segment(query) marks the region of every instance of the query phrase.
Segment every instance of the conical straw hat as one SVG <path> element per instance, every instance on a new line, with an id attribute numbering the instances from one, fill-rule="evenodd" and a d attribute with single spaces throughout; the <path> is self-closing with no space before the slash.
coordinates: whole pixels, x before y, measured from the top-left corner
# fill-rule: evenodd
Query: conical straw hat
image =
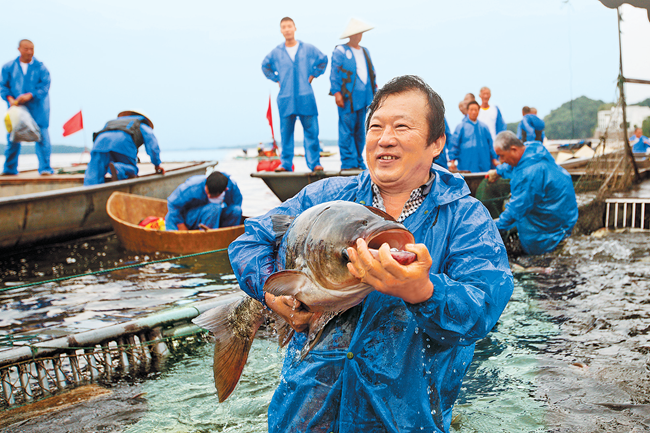
<path id="1" fill-rule="evenodd" d="M 140 115 L 144 117 L 149 126 L 153 129 L 154 127 L 153 123 L 149 117 L 142 110 L 136 109 L 132 109 L 134 110 L 129 110 L 123 111 L 118 114 L 118 117 L 133 115 Z"/>
<path id="2" fill-rule="evenodd" d="M 370 30 L 374 28 L 374 26 L 368 24 L 358 19 L 352 18 L 343 33 L 340 37 L 340 39 L 344 39 L 356 34 L 365 32 Z"/>

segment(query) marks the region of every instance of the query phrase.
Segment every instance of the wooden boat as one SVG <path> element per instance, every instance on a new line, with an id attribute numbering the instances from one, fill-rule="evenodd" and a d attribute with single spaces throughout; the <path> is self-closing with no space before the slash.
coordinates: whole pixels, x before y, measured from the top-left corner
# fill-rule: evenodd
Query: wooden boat
<path id="1" fill-rule="evenodd" d="M 209 251 L 228 247 L 231 242 L 244 233 L 244 225 L 210 230 L 196 230 L 162 231 L 144 228 L 137 224 L 148 216 L 164 217 L 167 212 L 167 201 L 159 199 L 118 192 L 113 192 L 107 201 L 106 210 L 118 239 L 126 249 L 140 253 L 148 253 L 163 252 L 177 254 L 188 254 Z"/>
<path id="2" fill-rule="evenodd" d="M 36 170 L 22 172 L 16 176 L 0 176 L 0 252 L 5 253 L 11 249 L 87 236 L 112 230 L 111 222 L 106 212 L 106 203 L 110 195 L 115 191 L 132 193 L 159 198 L 166 198 L 174 189 L 191 176 L 205 173 L 207 168 L 216 164 L 215 162 L 186 162 L 182 163 L 164 163 L 166 175 L 156 174 L 151 164 L 143 164 L 139 167 L 140 176 L 136 178 L 87 187 L 83 187 L 85 164 L 62 170 L 51 176 L 39 176 Z"/>

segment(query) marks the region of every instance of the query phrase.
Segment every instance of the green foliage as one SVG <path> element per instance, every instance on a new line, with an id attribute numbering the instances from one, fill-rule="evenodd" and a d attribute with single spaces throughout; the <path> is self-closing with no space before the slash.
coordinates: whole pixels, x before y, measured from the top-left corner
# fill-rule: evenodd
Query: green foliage
<path id="1" fill-rule="evenodd" d="M 600 100 L 593 100 L 585 96 L 582 96 L 570 102 L 565 103 L 558 108 L 554 110 L 544 118 L 546 125 L 545 131 L 546 135 L 549 139 L 567 139 L 588 138 L 592 137 L 597 124 L 597 115 L 598 109 L 605 103 Z"/>
<path id="2" fill-rule="evenodd" d="M 598 109 L 598 111 L 608 110 L 617 105 L 616 103 L 604 103 L 606 104 L 602 104 Z"/>
<path id="3" fill-rule="evenodd" d="M 642 121 L 642 131 L 643 135 L 647 137 L 650 136 L 650 117 L 648 117 Z"/>
<path id="4" fill-rule="evenodd" d="M 507 123 L 507 130 L 508 130 L 516 134 L 517 132 L 518 124 L 521 122 L 515 122 L 511 123 Z"/>
<path id="5" fill-rule="evenodd" d="M 650 107 L 650 98 L 645 99 L 645 100 L 638 103 L 632 105 L 645 106 Z"/>

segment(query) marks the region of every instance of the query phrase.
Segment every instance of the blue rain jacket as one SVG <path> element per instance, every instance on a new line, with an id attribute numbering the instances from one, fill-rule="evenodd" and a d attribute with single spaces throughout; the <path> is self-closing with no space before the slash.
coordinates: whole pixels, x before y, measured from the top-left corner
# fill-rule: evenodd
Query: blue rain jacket
<path id="1" fill-rule="evenodd" d="M 28 110 L 40 128 L 49 128 L 50 109 L 49 92 L 51 80 L 49 72 L 43 63 L 32 57 L 33 63 L 28 66 L 27 75 L 24 74 L 20 65 L 20 56 L 13 61 L 9 62 L 2 67 L 0 82 L 0 95 L 6 102 L 10 95 L 15 99 L 20 95 L 26 93 L 31 93 L 34 97 L 24 105 Z"/>
<path id="2" fill-rule="evenodd" d="M 92 153 L 99 152 L 116 152 L 128 157 L 133 161 L 137 160 L 138 149 L 135 144 L 130 134 L 123 131 L 107 131 L 98 135 L 93 145 Z M 151 127 L 143 122 L 140 127 L 144 141 L 145 150 L 151 159 L 151 163 L 158 167 L 161 163 L 159 145 Z M 144 119 L 144 117 L 139 115 L 124 116 L 119 119 Z M 131 124 L 126 127 L 130 128 Z"/>
<path id="3" fill-rule="evenodd" d="M 293 62 L 285 48 L 284 42 L 273 49 L 266 57 L 262 63 L 262 70 L 265 76 L 272 81 L 280 83 L 280 89 L 277 99 L 280 116 L 285 117 L 292 115 L 318 115 L 315 97 L 309 80 L 309 76 L 317 77 L 324 73 L 328 62 L 327 56 L 312 45 L 299 41 L 299 46 Z"/>
<path id="4" fill-rule="evenodd" d="M 641 136 L 637 141 L 633 143 L 633 153 L 645 153 L 647 149 L 650 149 L 650 141 L 647 137 L 643 136 Z M 629 139 L 631 140 L 636 139 L 636 135 Z"/>
<path id="5" fill-rule="evenodd" d="M 452 137 L 452 134 L 446 118 L 444 118 L 445 130 L 446 139 L 445 144 L 441 152 L 433 161 L 436 164 L 448 170 L 447 153 L 447 149 Z"/>
<path id="6" fill-rule="evenodd" d="M 430 300 L 417 304 L 409 304 L 398 298 L 372 291 L 361 305 L 345 313 L 358 309 L 358 319 L 354 322 L 336 319 L 325 327 L 324 336 L 301 362 L 297 356 L 305 341 L 305 334 L 296 334 L 289 344 L 282 372 L 282 379 L 269 406 L 269 432 L 332 431 L 342 433 L 348 432 L 449 431 L 453 405 L 473 356 L 475 342 L 485 337 L 495 324 L 511 296 L 513 284 L 505 249 L 500 236 L 486 208 L 472 196 L 462 177 L 435 166 L 430 170 L 435 176 L 431 190 L 420 207 L 402 223 L 415 235 L 415 241 L 427 245 L 433 261 L 429 276 L 435 288 Z M 273 214 L 297 215 L 314 205 L 333 200 L 353 201 L 364 205 L 372 203 L 371 179 L 367 171 L 355 177 L 333 177 L 310 184 L 295 196 L 263 216 L 245 220 L 245 233 L 229 246 L 229 257 L 240 286 L 247 294 L 263 302 L 263 284 L 275 270 L 275 236 L 269 216 Z"/>
<path id="7" fill-rule="evenodd" d="M 532 141 L 536 141 L 536 131 L 541 131 L 541 140 L 543 143 L 545 136 L 544 130 L 545 128 L 545 122 L 537 116 L 533 114 L 528 114 L 523 117 L 521 122 L 519 123 L 517 133 L 517 138 L 525 142 Z M 526 133 L 526 140 L 523 139 L 523 131 L 527 132 Z"/>
<path id="8" fill-rule="evenodd" d="M 488 127 L 480 121 L 473 122 L 466 116 L 461 122 L 454 133 L 448 151 L 448 156 L 449 160 L 458 160 L 458 170 L 467 170 L 471 172 L 485 172 L 494 167 L 492 163 L 492 159 L 499 159 L 493 147 L 493 141 Z"/>
<path id="9" fill-rule="evenodd" d="M 542 254 L 553 250 L 565 238 L 569 236 L 578 218 L 578 210 L 575 193 L 570 174 L 563 168 L 557 165 L 549 152 L 544 147 L 540 141 L 527 142 L 525 150 L 518 164 L 512 170 L 510 185 L 512 198 L 496 222 L 497 226 L 500 230 L 507 230 L 516 226 L 523 249 L 528 254 Z"/>
<path id="10" fill-rule="evenodd" d="M 333 95 L 338 92 L 342 92 L 345 79 L 350 81 L 344 85 L 349 94 L 343 94 L 345 103 L 344 107 L 338 107 L 339 115 L 357 111 L 370 105 L 373 99 L 377 87 L 373 88 L 371 84 L 370 74 L 376 76 L 374 65 L 367 63 L 368 73 L 367 82 L 364 84 L 359 78 L 357 74 L 356 61 L 351 48 L 346 44 L 336 46 L 333 52 L 330 79 L 331 84 L 330 93 Z M 369 52 L 365 47 L 361 47 L 366 54 L 370 58 Z M 345 71 L 349 71 L 349 76 Z"/>
<path id="11" fill-rule="evenodd" d="M 207 175 L 197 175 L 189 178 L 172 192 L 167 201 L 168 205 L 168 212 L 165 218 L 165 224 L 166 230 L 178 230 L 178 224 L 185 223 L 185 216 L 188 211 L 193 208 L 204 206 L 210 203 L 205 190 Z M 228 179 L 227 190 L 223 201 L 224 207 L 236 206 L 241 207 L 243 199 L 242 195 L 238 187 L 227 174 L 222 172 Z"/>

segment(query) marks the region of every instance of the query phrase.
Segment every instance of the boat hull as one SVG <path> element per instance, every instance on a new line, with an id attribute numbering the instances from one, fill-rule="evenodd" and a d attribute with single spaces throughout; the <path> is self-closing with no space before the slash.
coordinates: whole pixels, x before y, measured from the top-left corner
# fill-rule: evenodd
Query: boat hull
<path id="1" fill-rule="evenodd" d="M 252 173 L 250 177 L 261 178 L 269 188 L 282 202 L 292 197 L 309 184 L 325 178 L 339 176 L 355 176 L 363 172 L 360 170 L 344 170 L 342 171 L 325 171 L 305 173 L 291 172 L 262 172 Z M 463 175 L 470 189 L 472 196 L 474 196 L 481 182 L 485 179 L 486 173 L 468 173 Z"/>
<path id="2" fill-rule="evenodd" d="M 163 200 L 120 192 L 113 192 L 107 201 L 106 210 L 118 239 L 125 248 L 131 251 L 139 253 L 148 253 L 163 252 L 175 254 L 190 254 L 227 248 L 229 244 L 244 232 L 244 225 L 210 230 L 194 230 L 164 231 L 149 229 L 139 226 L 138 223 L 148 216 L 164 217 L 167 212 L 167 201 Z"/>
<path id="3" fill-rule="evenodd" d="M 153 174 L 131 179 L 86 187 L 82 186 L 83 176 L 77 186 L 5 197 L 0 197 L 0 250 L 6 252 L 11 249 L 67 240 L 100 233 L 112 230 L 111 221 L 106 212 L 106 204 L 110 195 L 116 191 L 164 199 L 177 187 L 189 177 L 194 175 L 205 174 L 207 168 L 215 164 L 215 162 L 190 163 L 184 167 L 168 171 L 165 175 Z M 39 183 L 35 183 L 32 189 L 51 183 L 50 179 L 45 178 Z"/>

